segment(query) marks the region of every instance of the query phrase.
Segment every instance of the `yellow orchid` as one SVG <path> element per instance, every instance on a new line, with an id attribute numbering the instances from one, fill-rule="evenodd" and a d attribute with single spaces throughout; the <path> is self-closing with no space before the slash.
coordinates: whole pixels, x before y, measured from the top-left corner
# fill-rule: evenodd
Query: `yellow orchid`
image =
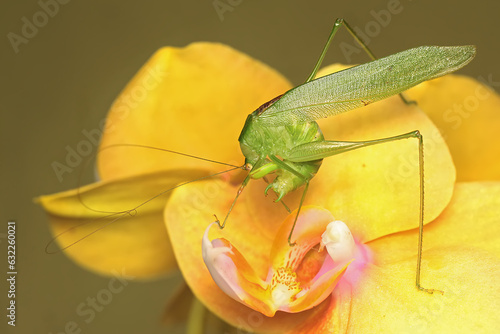
<path id="1" fill-rule="evenodd" d="M 419 196 L 417 143 L 409 140 L 374 146 L 326 159 L 311 185 L 295 233 L 297 246 L 290 248 L 286 240 L 292 219 L 282 207 L 263 196 L 266 183 L 251 181 L 239 199 L 224 231 L 209 226 L 212 215 L 226 213 L 237 191 L 236 177 L 223 176 L 184 185 L 137 209 L 138 215 L 133 217 L 127 211 L 168 188 L 220 171 L 214 164 L 156 151 L 130 147 L 110 148 L 99 157 L 100 182 L 80 189 L 43 197 L 39 200 L 50 215 L 52 227 L 56 235 L 81 222 L 93 222 L 57 238 L 63 246 L 73 242 L 96 228 L 102 214 L 88 209 L 125 212 L 123 219 L 65 250 L 78 263 L 99 273 L 109 273 L 115 268 L 125 268 L 128 275 L 147 278 L 170 272 L 178 265 L 193 294 L 212 312 L 235 327 L 263 333 L 412 332 L 487 332 L 495 327 L 498 292 L 500 183 L 455 183 L 455 168 L 446 144 L 439 131 L 418 107 L 404 105 L 397 96 L 320 122 L 325 138 L 339 140 L 364 140 L 387 137 L 419 129 L 424 136 L 425 168 L 425 223 L 422 281 L 424 286 L 444 290 L 444 295 L 431 295 L 417 291 L 414 285 L 418 230 Z M 196 43 L 182 49 L 164 48 L 157 52 L 127 86 L 109 113 L 101 145 L 138 144 L 165 148 L 227 162 L 242 161 L 237 139 L 247 114 L 263 103 L 291 88 L 286 79 L 268 67 L 226 46 L 207 43 Z M 487 124 L 479 132 L 493 135 L 500 122 L 495 112 L 500 100 L 492 91 L 481 90 L 480 114 L 470 126 L 465 118 L 459 130 L 468 129 L 463 136 L 445 134 L 447 121 L 439 126 L 449 142 L 459 174 L 469 181 L 487 164 L 492 166 L 488 178 L 494 179 L 500 160 L 487 153 L 476 154 L 473 144 L 476 124 Z M 459 76 L 450 76 L 417 86 L 410 93 L 431 116 L 449 109 L 441 86 L 456 90 L 467 96 L 479 83 Z M 292 208 L 298 207 L 300 191 L 286 197 L 285 202 Z M 339 241 L 335 228 L 352 237 Z M 461 167 L 473 158 L 476 165 Z M 319 75 L 338 69 L 330 66 Z M 468 144 L 465 152 L 456 146 Z M 435 99 L 428 102 L 427 93 Z"/>

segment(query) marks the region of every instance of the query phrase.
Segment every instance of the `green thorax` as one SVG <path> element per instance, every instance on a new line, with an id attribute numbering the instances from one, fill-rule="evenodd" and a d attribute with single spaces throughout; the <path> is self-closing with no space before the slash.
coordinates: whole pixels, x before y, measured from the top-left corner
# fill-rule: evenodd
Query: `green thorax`
<path id="1" fill-rule="evenodd" d="M 292 149 L 299 145 L 312 142 L 323 141 L 324 137 L 317 123 L 316 122 L 294 123 L 291 121 L 289 125 L 283 126 L 274 126 L 267 124 L 259 116 L 271 103 L 266 103 L 247 117 L 245 124 L 239 138 L 240 146 L 245 158 L 245 162 L 251 171 L 249 175 L 253 178 L 259 178 L 274 172 L 276 176 L 268 188 L 272 188 L 278 196 L 278 200 L 288 193 L 303 185 L 315 175 L 321 165 L 322 159 L 318 160 L 303 162 L 293 162 L 286 159 Z M 270 159 L 271 155 L 277 157 L 290 168 L 284 169 Z M 297 173 L 291 172 L 292 169 Z M 271 101 L 275 103 L 276 99 Z"/>

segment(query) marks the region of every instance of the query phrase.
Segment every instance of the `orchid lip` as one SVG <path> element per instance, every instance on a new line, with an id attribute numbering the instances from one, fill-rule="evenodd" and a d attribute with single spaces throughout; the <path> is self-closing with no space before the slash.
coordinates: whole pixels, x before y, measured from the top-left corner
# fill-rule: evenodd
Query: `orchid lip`
<path id="1" fill-rule="evenodd" d="M 214 281 L 228 296 L 241 303 L 268 316 L 273 316 L 277 310 L 292 313 L 301 312 L 317 305 L 327 298 L 331 293 L 349 265 L 354 259 L 356 244 L 346 224 L 340 221 L 334 220 L 328 211 L 318 207 L 304 207 L 297 221 L 293 236 L 296 241 L 296 246 L 288 246 L 287 235 L 295 217 L 294 213 L 290 214 L 283 223 L 277 234 L 271 250 L 267 277 L 262 279 L 237 249 L 227 239 L 219 238 L 209 241 L 208 234 L 214 222 L 207 227 L 202 242 L 203 259 Z"/>

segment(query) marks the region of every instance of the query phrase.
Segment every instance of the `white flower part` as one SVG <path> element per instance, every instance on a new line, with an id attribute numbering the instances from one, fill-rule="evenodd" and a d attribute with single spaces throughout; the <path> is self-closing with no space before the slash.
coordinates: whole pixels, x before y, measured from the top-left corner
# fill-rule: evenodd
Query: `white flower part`
<path id="1" fill-rule="evenodd" d="M 237 268 L 233 261 L 228 255 L 232 253 L 231 249 L 225 246 L 221 246 L 217 239 L 211 242 L 208 237 L 208 232 L 213 225 L 218 223 L 214 222 L 207 227 L 202 240 L 202 256 L 206 266 L 217 285 L 229 296 L 236 300 L 240 300 L 239 294 L 240 296 L 243 291 L 237 282 Z"/>
<path id="2" fill-rule="evenodd" d="M 356 246 L 350 230 L 344 222 L 336 220 L 328 224 L 326 229 L 322 236 L 321 247 L 326 247 L 328 253 L 332 259 L 336 263 L 341 263 L 352 260 L 354 256 Z"/>

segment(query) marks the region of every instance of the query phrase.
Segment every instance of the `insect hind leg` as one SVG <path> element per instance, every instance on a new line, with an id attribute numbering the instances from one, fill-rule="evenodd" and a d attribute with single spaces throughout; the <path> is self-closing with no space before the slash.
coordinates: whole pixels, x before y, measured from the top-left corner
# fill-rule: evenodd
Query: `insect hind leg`
<path id="1" fill-rule="evenodd" d="M 290 152 L 287 158 L 291 161 L 307 161 L 324 158 L 360 148 L 378 144 L 391 142 L 404 139 L 414 138 L 418 139 L 419 163 L 419 187 L 420 191 L 419 200 L 419 234 L 417 258 L 416 279 L 416 286 L 419 290 L 427 292 L 431 294 L 435 292 L 444 293 L 440 290 L 423 288 L 420 283 L 420 278 L 422 257 L 423 237 L 424 213 L 424 166 L 423 143 L 423 137 L 418 130 L 395 136 L 368 141 L 352 142 L 341 142 L 329 141 L 308 143 L 298 146 Z"/>

